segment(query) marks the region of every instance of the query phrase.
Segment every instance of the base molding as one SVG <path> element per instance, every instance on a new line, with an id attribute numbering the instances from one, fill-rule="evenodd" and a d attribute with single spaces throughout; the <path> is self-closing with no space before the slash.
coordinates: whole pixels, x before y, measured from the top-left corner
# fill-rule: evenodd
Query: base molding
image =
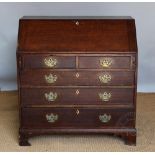
<path id="1" fill-rule="evenodd" d="M 112 134 L 116 136 L 118 136 L 125 140 L 125 144 L 130 145 L 136 145 L 136 129 L 134 128 L 120 128 L 114 129 L 110 128 L 100 129 L 76 129 L 72 128 L 66 129 L 67 128 L 63 129 L 20 129 L 19 132 L 19 145 L 22 146 L 29 146 L 31 145 L 28 141 L 29 138 L 36 136 L 44 135 L 61 134 Z"/>

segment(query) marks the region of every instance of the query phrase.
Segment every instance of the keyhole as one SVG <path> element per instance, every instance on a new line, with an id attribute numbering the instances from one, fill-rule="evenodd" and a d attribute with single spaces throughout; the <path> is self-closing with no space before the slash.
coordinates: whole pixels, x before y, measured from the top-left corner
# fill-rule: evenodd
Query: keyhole
<path id="1" fill-rule="evenodd" d="M 79 24 L 79 22 L 77 20 L 76 23 L 77 27 Z"/>
<path id="2" fill-rule="evenodd" d="M 78 89 L 77 88 L 76 93 L 78 95 L 80 93 Z"/>
<path id="3" fill-rule="evenodd" d="M 78 114 L 79 116 L 79 112 L 80 113 L 78 109 L 76 111 L 77 116 Z"/>
<path id="4" fill-rule="evenodd" d="M 79 73 L 76 73 L 76 78 L 79 78 Z"/>

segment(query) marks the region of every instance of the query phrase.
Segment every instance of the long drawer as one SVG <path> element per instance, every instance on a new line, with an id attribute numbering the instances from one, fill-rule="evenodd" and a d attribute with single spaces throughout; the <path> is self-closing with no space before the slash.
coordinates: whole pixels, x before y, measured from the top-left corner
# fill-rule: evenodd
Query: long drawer
<path id="1" fill-rule="evenodd" d="M 29 105 L 27 104 L 34 105 L 60 105 L 58 104 L 65 105 L 72 105 L 70 104 L 76 105 L 80 104 L 83 105 L 87 104 L 88 105 L 94 105 L 113 104 L 133 104 L 134 90 L 133 88 L 80 88 L 76 87 L 78 88 L 25 88 L 21 89 L 21 100 L 23 105 Z"/>
<path id="2" fill-rule="evenodd" d="M 111 128 L 124 128 L 133 127 L 134 121 L 134 113 L 132 109 L 110 109 L 92 108 L 94 109 L 88 108 L 39 108 L 23 108 L 22 111 L 22 127 L 25 128 L 36 128 L 40 129 L 55 128 L 64 128 L 62 127 L 71 128 L 103 128 L 107 127 Z"/>
<path id="3" fill-rule="evenodd" d="M 86 71 L 62 71 L 42 70 L 37 70 L 29 71 L 31 70 L 26 70 L 21 72 L 21 82 L 22 86 L 29 86 L 27 85 L 36 86 L 102 86 L 106 85 L 113 86 L 130 86 L 134 85 L 134 72 L 132 71 Z"/>

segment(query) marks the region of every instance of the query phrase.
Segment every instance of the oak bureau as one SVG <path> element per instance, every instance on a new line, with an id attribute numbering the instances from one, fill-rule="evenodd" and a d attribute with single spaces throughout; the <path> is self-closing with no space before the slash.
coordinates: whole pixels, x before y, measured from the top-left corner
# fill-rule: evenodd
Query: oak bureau
<path id="1" fill-rule="evenodd" d="M 51 17 L 25 16 L 19 20 L 19 26 L 17 52 L 18 86 L 19 94 L 19 115 L 20 119 L 19 140 L 19 145 L 24 146 L 31 144 L 27 140 L 31 137 L 44 134 L 80 133 L 89 134 L 98 133 L 113 134 L 123 138 L 128 145 L 136 145 L 136 130 L 135 126 L 136 118 L 136 102 L 137 80 L 137 44 L 136 37 L 135 20 L 130 17 L 107 17 L 101 16 L 75 17 L 71 16 L 67 17 Z"/>

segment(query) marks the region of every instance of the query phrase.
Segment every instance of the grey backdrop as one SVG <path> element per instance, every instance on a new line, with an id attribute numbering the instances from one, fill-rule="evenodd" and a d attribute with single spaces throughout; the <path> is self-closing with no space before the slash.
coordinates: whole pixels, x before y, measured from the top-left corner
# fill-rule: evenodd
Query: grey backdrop
<path id="1" fill-rule="evenodd" d="M 24 15 L 61 15 L 59 16 L 66 15 L 74 16 L 79 15 L 103 15 L 113 16 L 121 15 L 125 16 L 125 15 L 134 17 L 136 20 L 137 34 L 139 54 L 139 61 L 138 84 L 138 92 L 155 92 L 155 70 L 154 72 L 155 64 L 155 3 L 0 3 L 0 86 L 1 90 L 12 90 L 17 89 L 16 82 L 16 44 L 18 28 L 18 19 Z"/>

